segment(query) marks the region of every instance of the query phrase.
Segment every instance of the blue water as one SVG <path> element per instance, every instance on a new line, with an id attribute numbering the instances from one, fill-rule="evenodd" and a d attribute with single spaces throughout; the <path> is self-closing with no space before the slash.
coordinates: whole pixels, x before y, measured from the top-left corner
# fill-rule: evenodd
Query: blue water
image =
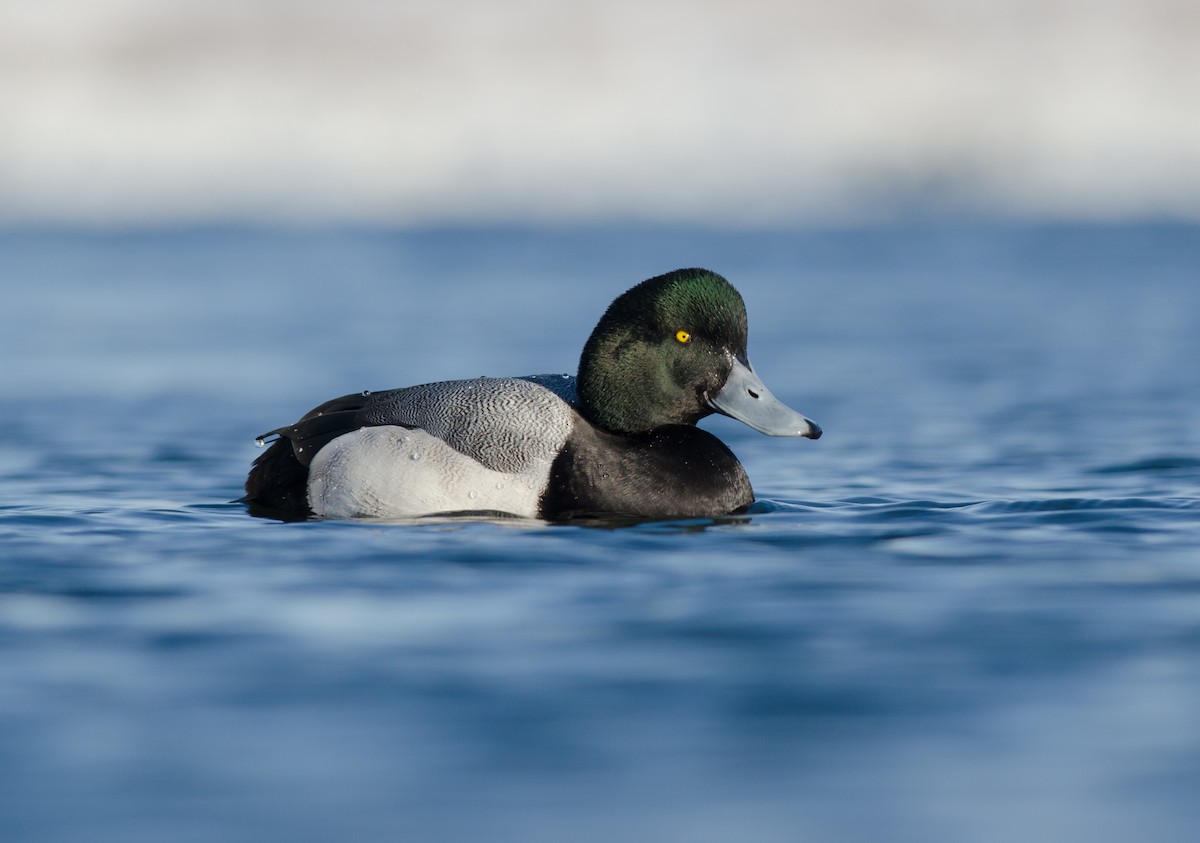
<path id="1" fill-rule="evenodd" d="M 1200 227 L 1177 226 L 934 225 L 764 232 L 655 229 L 12 231 L 0 233 L 0 833 L 3 841 L 612 840 L 1191 841 L 1200 818 L 1200 259 Z M 583 340 L 610 299 L 641 278 L 686 265 L 707 265 L 733 279 L 749 303 L 751 360 L 775 394 L 825 427 L 819 442 L 767 438 L 726 419 L 704 421 L 743 459 L 761 502 L 746 517 L 602 528 L 474 521 L 285 524 L 249 517 L 235 499 L 261 433 L 338 394 L 448 378 L 573 370 Z"/>

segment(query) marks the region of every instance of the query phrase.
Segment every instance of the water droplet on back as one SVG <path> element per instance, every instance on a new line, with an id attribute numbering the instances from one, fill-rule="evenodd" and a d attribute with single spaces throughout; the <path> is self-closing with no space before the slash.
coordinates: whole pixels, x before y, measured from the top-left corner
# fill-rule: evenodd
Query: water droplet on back
<path id="1" fill-rule="evenodd" d="M 414 452 L 410 454 L 410 459 L 413 461 L 418 461 L 423 458 L 421 452 Z"/>

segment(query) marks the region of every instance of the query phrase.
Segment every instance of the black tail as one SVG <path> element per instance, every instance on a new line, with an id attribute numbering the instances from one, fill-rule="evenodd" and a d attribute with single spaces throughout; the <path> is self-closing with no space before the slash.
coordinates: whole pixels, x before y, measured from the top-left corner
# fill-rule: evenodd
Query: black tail
<path id="1" fill-rule="evenodd" d="M 372 403 L 393 393 L 373 393 L 365 392 L 343 396 L 326 402 L 310 411 L 295 424 L 273 430 L 263 436 L 279 436 L 264 453 L 256 459 L 245 484 L 247 494 L 239 501 L 250 505 L 251 514 L 287 520 L 302 520 L 314 516 L 307 498 L 308 466 L 318 451 L 335 438 L 364 426 L 363 410 Z"/>
<path id="2" fill-rule="evenodd" d="M 249 505 L 251 515 L 289 520 L 303 520 L 313 516 L 313 512 L 309 506 L 307 492 L 308 468 L 296 458 L 292 443 L 283 437 L 270 444 L 269 448 L 256 459 L 245 483 L 246 495 L 239 501 Z"/>

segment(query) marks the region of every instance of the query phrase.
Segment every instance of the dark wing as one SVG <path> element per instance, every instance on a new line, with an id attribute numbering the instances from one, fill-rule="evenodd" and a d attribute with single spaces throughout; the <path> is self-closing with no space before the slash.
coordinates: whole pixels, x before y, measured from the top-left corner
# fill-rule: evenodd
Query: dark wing
<path id="1" fill-rule="evenodd" d="M 310 411 L 294 424 L 275 429 L 262 435 L 260 439 L 276 436 L 291 443 L 296 458 L 301 465 L 307 467 L 317 452 L 329 442 L 342 435 L 372 424 L 397 424 L 401 422 L 367 420 L 366 412 L 376 397 L 391 394 L 386 393 L 360 393 L 343 396 L 326 402 Z"/>

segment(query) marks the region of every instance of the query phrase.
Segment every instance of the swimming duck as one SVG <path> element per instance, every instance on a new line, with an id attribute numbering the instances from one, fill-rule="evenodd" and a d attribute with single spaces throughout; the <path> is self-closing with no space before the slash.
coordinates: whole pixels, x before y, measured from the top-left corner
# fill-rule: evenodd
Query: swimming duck
<path id="1" fill-rule="evenodd" d="M 742 464 L 716 436 L 695 426 L 698 420 L 715 412 L 730 416 L 767 435 L 820 438 L 821 428 L 774 397 L 756 375 L 747 358 L 747 319 L 743 298 L 725 278 L 705 269 L 682 269 L 641 282 L 614 300 L 584 345 L 577 377 L 550 375 L 446 381 L 380 392 L 363 392 L 336 398 L 315 408 L 296 423 L 270 431 L 257 441 L 278 437 L 251 467 L 243 500 L 257 513 L 287 518 L 400 518 L 462 512 L 497 512 L 552 521 L 591 516 L 710 517 L 744 510 L 755 498 Z"/>

